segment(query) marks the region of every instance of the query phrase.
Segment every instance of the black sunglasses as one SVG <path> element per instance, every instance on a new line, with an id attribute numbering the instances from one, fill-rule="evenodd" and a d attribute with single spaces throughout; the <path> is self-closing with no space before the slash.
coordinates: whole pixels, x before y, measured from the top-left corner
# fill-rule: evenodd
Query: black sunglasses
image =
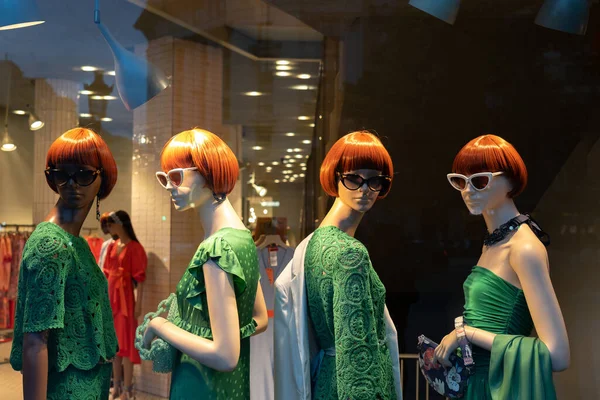
<path id="1" fill-rule="evenodd" d="M 72 179 L 74 183 L 80 186 L 88 186 L 92 184 L 102 172 L 102 169 L 93 170 L 87 169 L 81 169 L 71 174 L 63 170 L 59 169 L 53 169 L 49 168 L 45 170 L 46 176 L 58 186 L 62 187 L 68 183 Z"/>
<path id="2" fill-rule="evenodd" d="M 366 179 L 361 176 L 357 174 L 344 174 L 337 171 L 337 174 L 341 181 L 344 186 L 349 190 L 355 191 L 362 187 L 366 183 L 370 190 L 374 192 L 379 192 L 379 196 L 385 195 L 388 191 L 390 187 L 391 183 L 391 177 L 387 175 L 380 175 L 376 176 Z"/>

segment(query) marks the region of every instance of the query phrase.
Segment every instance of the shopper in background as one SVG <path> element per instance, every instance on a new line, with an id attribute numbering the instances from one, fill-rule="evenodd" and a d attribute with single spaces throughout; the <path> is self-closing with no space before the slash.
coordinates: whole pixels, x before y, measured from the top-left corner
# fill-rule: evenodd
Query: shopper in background
<path id="1" fill-rule="evenodd" d="M 98 134 L 86 128 L 76 128 L 66 132 L 53 142 L 47 153 L 45 176 L 48 184 L 60 197 L 43 222 L 39 224 L 25 245 L 19 277 L 17 306 L 13 341 L 10 360 L 13 369 L 22 371 L 24 399 L 71 399 L 107 399 L 110 384 L 111 362 L 117 350 L 117 343 L 107 289 L 107 282 L 85 240 L 79 236 L 82 225 L 95 201 L 97 217 L 99 219 L 99 202 L 110 194 L 117 180 L 117 166 L 108 146 Z"/>
<path id="2" fill-rule="evenodd" d="M 104 271 L 108 279 L 109 294 L 119 346 L 119 351 L 113 363 L 113 381 L 114 385 L 113 398 L 127 399 L 134 398 L 133 382 L 133 364 L 140 364 L 141 360 L 138 351 L 134 348 L 135 332 L 138 326 L 137 319 L 141 312 L 143 289 L 143 282 L 146 278 L 147 256 L 145 250 L 137 238 L 130 217 L 127 212 L 121 210 L 110 213 L 107 219 L 107 228 L 112 237 L 116 239 L 109 245 L 104 266 Z M 124 381 L 124 388 L 122 380 L 122 376 Z"/>

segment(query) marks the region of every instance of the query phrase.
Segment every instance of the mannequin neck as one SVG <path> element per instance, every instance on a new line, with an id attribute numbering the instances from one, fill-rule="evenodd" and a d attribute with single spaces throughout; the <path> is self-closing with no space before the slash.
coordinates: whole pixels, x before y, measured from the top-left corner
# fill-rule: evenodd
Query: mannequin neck
<path id="1" fill-rule="evenodd" d="M 93 202 L 82 208 L 73 208 L 67 207 L 66 203 L 60 197 L 59 200 L 46 217 L 45 220 L 56 224 L 69 233 L 75 236 L 79 236 L 81 228 L 92 206 Z"/>
<path id="2" fill-rule="evenodd" d="M 488 232 L 490 233 L 492 232 L 503 224 L 518 216 L 520 213 L 516 207 L 512 198 L 507 198 L 500 206 L 492 209 L 488 209 L 484 210 L 483 215 L 486 225 Z"/>
<path id="3" fill-rule="evenodd" d="M 204 205 L 196 208 L 199 216 L 204 233 L 204 237 L 205 239 L 212 235 L 222 228 L 229 227 L 239 229 L 245 229 L 243 223 L 228 199 L 227 198 L 220 203 L 212 202 L 208 202 Z"/>
<path id="4" fill-rule="evenodd" d="M 126 233 L 124 228 L 122 226 L 119 233 L 118 234 L 120 242 L 124 245 L 127 245 L 132 240 L 127 233 Z"/>
<path id="5" fill-rule="evenodd" d="M 354 237 L 356 230 L 362 219 L 365 214 L 355 210 L 343 203 L 339 197 L 338 197 L 329 211 L 319 226 L 335 226 L 350 236 Z"/>

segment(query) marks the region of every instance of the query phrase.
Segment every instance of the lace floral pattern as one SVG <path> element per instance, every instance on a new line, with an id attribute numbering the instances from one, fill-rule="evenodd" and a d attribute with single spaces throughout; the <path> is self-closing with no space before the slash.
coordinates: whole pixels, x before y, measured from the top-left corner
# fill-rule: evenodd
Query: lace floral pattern
<path id="1" fill-rule="evenodd" d="M 117 351 L 117 343 L 108 295 L 106 278 L 97 265 L 88 245 L 84 239 L 69 234 L 53 223 L 40 223 L 32 234 L 24 249 L 18 284 L 18 297 L 16 309 L 14 337 L 11 351 L 10 362 L 15 370 L 22 370 L 23 337 L 24 333 L 49 330 L 48 346 L 49 368 L 52 373 L 67 371 L 93 371 L 99 363 L 111 359 Z M 52 387 L 62 379 L 48 380 L 48 393 L 55 392 Z M 61 382 L 76 382 L 66 376 Z M 70 398 L 88 398 L 84 397 L 66 396 Z"/>
<path id="2" fill-rule="evenodd" d="M 392 399 L 396 397 L 389 351 L 385 343 L 385 322 L 384 318 L 385 288 L 371 265 L 367 250 L 359 241 L 347 235 L 336 227 L 328 226 L 316 230 L 307 247 L 305 263 L 306 283 L 310 315 L 321 349 L 335 349 L 335 356 L 325 355 L 317 377 L 316 388 L 313 394 L 313 399 L 350 399 L 354 400 L 371 399 Z"/>

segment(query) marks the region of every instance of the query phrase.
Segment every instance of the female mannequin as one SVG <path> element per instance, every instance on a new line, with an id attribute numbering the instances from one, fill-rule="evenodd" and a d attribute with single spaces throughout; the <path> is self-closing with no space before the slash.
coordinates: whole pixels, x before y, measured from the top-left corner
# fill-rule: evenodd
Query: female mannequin
<path id="1" fill-rule="evenodd" d="M 377 200 L 385 197 L 391 187 L 393 172 L 393 163 L 387 151 L 377 137 L 367 131 L 357 131 L 344 136 L 335 143 L 325 158 L 321 167 L 320 180 L 326 193 L 335 197 L 334 204 L 308 242 L 305 258 L 305 277 L 309 316 L 315 330 L 318 346 L 321 350 L 319 356 L 320 362 L 312 395 L 314 399 L 351 399 L 366 398 L 391 399 L 396 398 L 392 362 L 385 340 L 386 330 L 384 313 L 385 303 L 385 288 L 371 264 L 367 250 L 354 236 L 357 228 L 365 213 L 370 210 Z"/>
<path id="2" fill-rule="evenodd" d="M 108 247 L 104 271 L 108 279 L 109 293 L 115 326 L 119 343 L 119 351 L 113 363 L 113 375 L 114 389 L 113 398 L 129 399 L 134 397 L 134 392 L 132 384 L 133 374 L 133 365 L 142 363 L 139 354 L 134 346 L 135 334 L 138 325 L 137 320 L 141 312 L 143 289 L 143 282 L 146 277 L 147 258 L 145 250 L 136 237 L 129 215 L 124 211 L 120 210 L 109 214 L 107 226 L 111 236 L 119 238 Z M 124 378 L 124 391 L 121 384 L 122 374 Z M 136 288 L 134 296 L 134 285 Z"/>
<path id="3" fill-rule="evenodd" d="M 98 261 L 98 266 L 103 270 L 108 248 L 110 244 L 114 242 L 118 237 L 112 237 L 109 239 L 104 241 L 101 248 L 100 255 Z M 101 215 L 100 220 L 101 230 L 104 235 L 109 235 L 110 233 L 108 229 L 108 218 L 111 212 L 106 212 Z"/>
<path id="4" fill-rule="evenodd" d="M 48 151 L 46 162 L 46 177 L 49 187 L 60 195 L 59 200 L 43 222 L 38 225 L 24 248 L 19 280 L 14 336 L 10 360 L 14 370 L 22 370 L 23 376 L 24 399 L 107 399 L 109 390 L 111 362 L 118 348 L 107 290 L 107 282 L 85 240 L 79 236 L 81 227 L 93 203 L 108 196 L 116 183 L 117 169 L 114 159 L 105 142 L 93 131 L 83 128 L 74 128 L 56 139 Z M 99 219 L 98 205 L 96 211 Z"/>
<path id="5" fill-rule="evenodd" d="M 448 177 L 454 188 L 460 191 L 470 214 L 483 216 L 489 233 L 481 257 L 464 284 L 465 297 L 464 316 L 466 339 L 472 342 L 476 374 L 469 379 L 466 399 L 513 399 L 526 400 L 530 399 L 549 400 L 556 398 L 552 378 L 552 371 L 562 371 L 568 367 L 570 360 L 569 344 L 564 320 L 550 279 L 547 252 L 539 238 L 541 231 L 535 223 L 529 221 L 511 229 L 509 225 L 520 219 L 528 219 L 519 213 L 513 200 L 527 185 L 527 172 L 524 162 L 513 146 L 498 136 L 484 135 L 472 140 L 459 152 L 454 161 L 453 172 Z M 444 337 L 434 354 L 434 360 L 448 366 L 449 354 L 458 347 L 456 329 Z M 534 325 L 539 338 L 528 337 Z"/>
<path id="6" fill-rule="evenodd" d="M 258 259 L 251 234 L 245 227 L 226 197 L 234 187 L 239 171 L 238 162 L 231 150 L 219 137 L 205 130 L 195 129 L 177 134 L 166 143 L 161 154 L 161 172 L 157 172 L 157 178 L 170 194 L 176 211 L 194 210 L 202 225 L 205 236 L 178 285 L 176 291 L 179 316 L 173 323 L 161 318 L 153 318 L 144 334 L 144 345 L 148 348 L 155 337 L 161 338 L 179 350 L 173 370 L 170 391 L 170 399 L 249 399 L 249 335 L 265 331 L 268 321 L 267 311 L 259 281 Z"/>

